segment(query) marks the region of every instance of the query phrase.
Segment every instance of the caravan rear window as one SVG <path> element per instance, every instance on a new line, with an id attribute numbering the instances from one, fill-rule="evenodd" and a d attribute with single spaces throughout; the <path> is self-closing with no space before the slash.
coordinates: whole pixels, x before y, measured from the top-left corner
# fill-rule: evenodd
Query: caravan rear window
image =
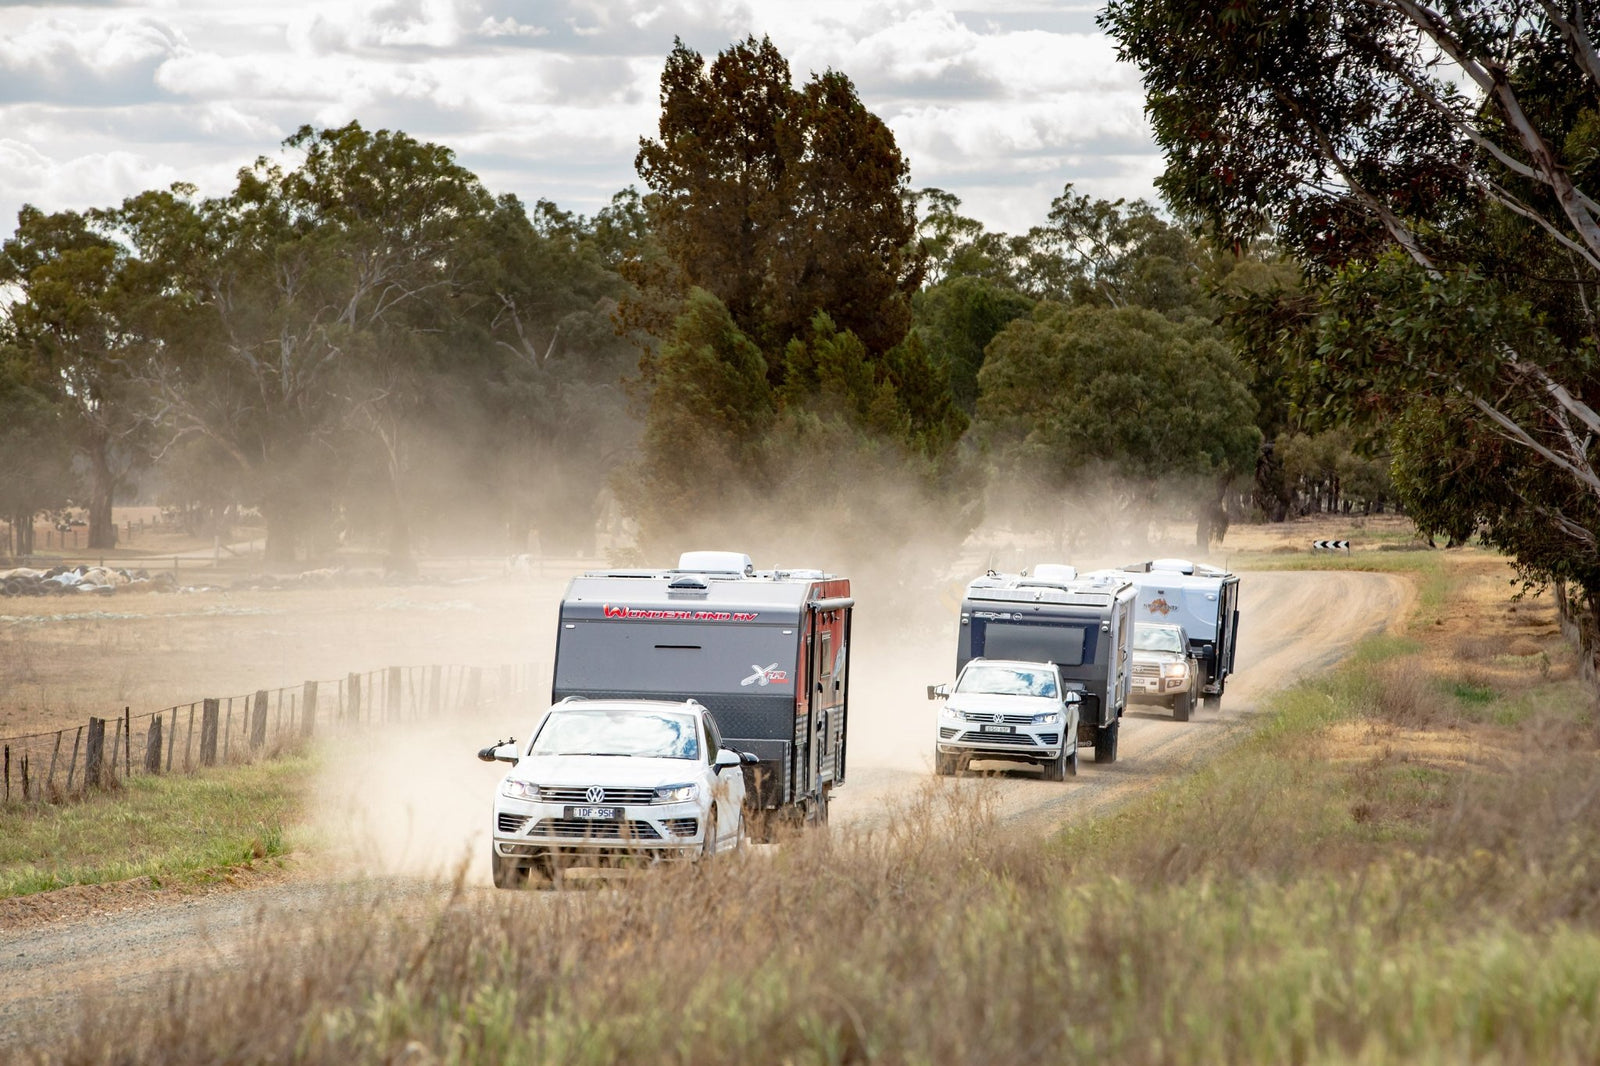
<path id="1" fill-rule="evenodd" d="M 974 619 L 973 656 L 978 657 L 1035 662 L 1053 662 L 1063 666 L 1079 666 L 1093 659 L 1093 647 L 1087 624 L 1020 622 Z"/>
<path id="2" fill-rule="evenodd" d="M 689 696 L 713 693 L 769 696 L 793 692 L 798 641 L 793 627 L 762 626 L 620 621 L 580 621 L 565 623 L 559 635 L 555 687 L 560 692 L 671 693 Z"/>

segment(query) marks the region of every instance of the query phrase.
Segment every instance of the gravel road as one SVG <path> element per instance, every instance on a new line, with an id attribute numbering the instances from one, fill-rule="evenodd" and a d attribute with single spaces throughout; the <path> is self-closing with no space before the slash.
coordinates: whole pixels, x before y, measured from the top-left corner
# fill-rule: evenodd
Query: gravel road
<path id="1" fill-rule="evenodd" d="M 1019 832 L 1038 832 L 1111 806 L 1202 759 L 1255 710 L 1261 696 L 1338 662 L 1363 636 L 1385 630 L 1404 614 L 1410 585 L 1393 575 L 1346 572 L 1262 572 L 1243 575 L 1238 669 L 1218 710 L 1201 710 L 1191 723 L 1178 723 L 1160 709 L 1137 707 L 1123 721 L 1118 763 L 1102 767 L 1085 758 L 1077 778 L 1047 784 L 1030 768 L 964 779 L 953 786 L 994 789 L 999 816 Z M 81 1014 L 110 998 L 155 995 L 166 979 L 201 964 L 233 965 L 261 927 L 297 927 L 347 889 L 342 882 L 309 875 L 198 896 L 169 893 L 124 893 L 101 908 L 74 908 L 70 918 L 29 920 L 0 930 L 0 1053 L 72 1028 Z M 322 799 L 332 833 L 344 835 L 361 877 L 397 878 L 420 898 L 444 897 L 451 868 L 486 854 L 486 801 L 499 770 L 466 761 L 503 723 L 480 724 L 364 742 L 328 778 Z M 937 708 L 923 697 L 926 684 L 950 680 L 954 657 L 949 636 L 874 640 L 864 626 L 855 640 L 849 781 L 833 802 L 835 827 L 873 827 L 889 817 L 899 802 L 929 781 Z M 487 892 L 487 862 L 473 862 L 469 883 Z M 460 766 L 439 756 L 456 749 L 464 754 Z"/>

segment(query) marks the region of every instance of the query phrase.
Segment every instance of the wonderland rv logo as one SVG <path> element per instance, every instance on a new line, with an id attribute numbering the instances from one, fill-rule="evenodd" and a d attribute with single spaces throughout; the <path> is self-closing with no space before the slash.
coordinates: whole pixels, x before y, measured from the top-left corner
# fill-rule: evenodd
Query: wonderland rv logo
<path id="1" fill-rule="evenodd" d="M 756 621 L 760 612 L 741 612 L 686 609 L 637 608 L 626 606 L 603 604 L 602 611 L 605 618 L 635 619 L 661 621 L 738 622 Z"/>
<path id="2" fill-rule="evenodd" d="M 1147 610 L 1153 614 L 1158 613 L 1165 616 L 1178 609 L 1176 606 L 1169 603 L 1163 598 L 1158 598 L 1148 603 Z"/>

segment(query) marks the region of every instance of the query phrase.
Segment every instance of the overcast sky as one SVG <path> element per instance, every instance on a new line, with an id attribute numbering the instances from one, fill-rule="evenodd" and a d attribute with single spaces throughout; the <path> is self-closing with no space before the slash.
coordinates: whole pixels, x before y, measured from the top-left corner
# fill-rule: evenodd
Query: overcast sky
<path id="1" fill-rule="evenodd" d="M 0 0 L 0 234 L 10 234 L 21 203 L 53 209 L 109 206 L 138 191 L 185 179 L 211 194 L 226 193 L 238 168 L 267 153 L 303 123 L 330 127 L 352 120 L 445 144 L 492 189 L 590 214 L 636 178 L 632 165 L 640 136 L 655 135 L 660 72 L 675 35 L 708 57 L 748 33 L 770 35 L 798 79 L 830 67 L 849 75 L 866 105 L 889 124 L 911 165 L 912 185 L 950 190 L 988 227 L 1016 233 L 1040 221 L 1066 182 L 1105 198 L 1149 196 L 1161 161 L 1150 139 L 1137 73 L 1114 62 L 1114 46 L 1093 23 L 1098 4 L 997 0 L 246 0 L 23 4 Z"/>

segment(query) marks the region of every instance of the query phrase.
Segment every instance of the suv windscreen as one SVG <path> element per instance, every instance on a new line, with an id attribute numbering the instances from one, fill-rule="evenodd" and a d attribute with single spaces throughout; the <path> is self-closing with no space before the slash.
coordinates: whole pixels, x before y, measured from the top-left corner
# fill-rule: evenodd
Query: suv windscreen
<path id="1" fill-rule="evenodd" d="M 1178 630 L 1161 627 L 1139 625 L 1135 627 L 1134 644 L 1135 650 L 1172 652 L 1180 654 L 1183 650 Z"/>
<path id="2" fill-rule="evenodd" d="M 530 750 L 530 755 L 594 755 L 692 759 L 699 758 L 700 750 L 694 718 L 688 713 L 586 710 L 577 711 L 556 710 L 548 715 Z"/>
<path id="3" fill-rule="evenodd" d="M 1011 695 L 1046 697 L 1059 697 L 1059 690 L 1054 672 L 1046 669 L 1032 669 L 985 664 L 971 664 L 962 674 L 955 689 L 956 693 Z"/>

